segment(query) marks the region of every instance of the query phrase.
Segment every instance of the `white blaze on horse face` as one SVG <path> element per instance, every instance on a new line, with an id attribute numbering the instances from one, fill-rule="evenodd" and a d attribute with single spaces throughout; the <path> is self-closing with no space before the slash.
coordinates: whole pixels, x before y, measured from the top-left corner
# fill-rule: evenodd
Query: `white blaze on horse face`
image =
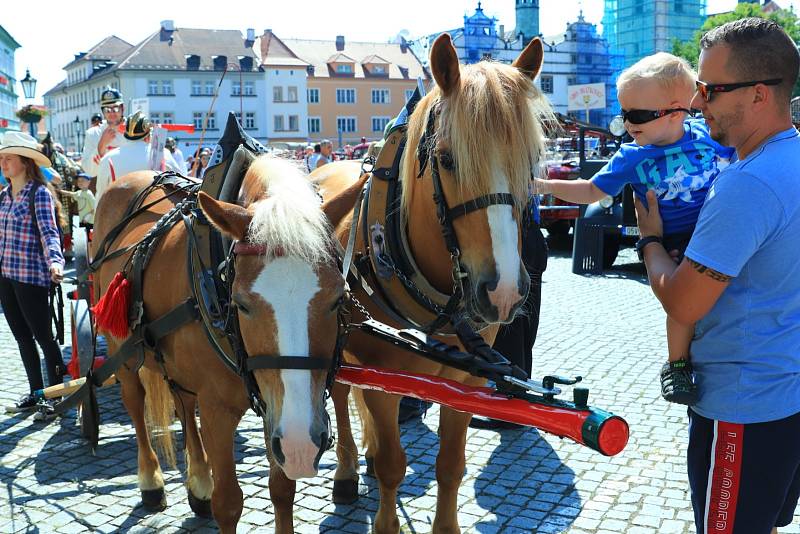
<path id="1" fill-rule="evenodd" d="M 490 302 L 497 308 L 499 321 L 506 321 L 511 311 L 522 297 L 519 292 L 520 258 L 518 247 L 518 226 L 513 215 L 513 207 L 505 204 L 487 206 L 487 214 L 498 281 L 495 290 L 488 292 Z M 499 171 L 493 178 L 493 192 L 502 193 L 509 193 L 508 178 Z"/>
<path id="2" fill-rule="evenodd" d="M 297 258 L 287 257 L 278 257 L 269 262 L 254 281 L 251 291 L 261 296 L 272 308 L 276 325 L 280 356 L 309 356 L 308 318 L 310 302 L 320 289 L 318 277 L 311 265 Z M 316 476 L 314 464 L 319 448 L 312 440 L 310 433 L 314 408 L 311 396 L 311 372 L 307 370 L 281 370 L 284 392 L 281 417 L 274 428 L 281 436 L 281 448 L 285 457 L 284 472 L 291 480 Z"/>

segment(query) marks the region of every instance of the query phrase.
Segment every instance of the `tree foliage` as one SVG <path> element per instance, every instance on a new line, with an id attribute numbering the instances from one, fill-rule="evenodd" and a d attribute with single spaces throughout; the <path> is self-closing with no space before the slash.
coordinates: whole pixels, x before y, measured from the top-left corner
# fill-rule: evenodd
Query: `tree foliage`
<path id="1" fill-rule="evenodd" d="M 700 48 L 700 40 L 703 34 L 712 29 L 733 21 L 749 17 L 758 17 L 772 20 L 779 24 L 796 43 L 800 43 L 800 26 L 797 15 L 792 10 L 778 10 L 768 14 L 764 13 L 761 6 L 755 3 L 739 3 L 733 11 L 712 16 L 707 18 L 701 29 L 696 32 L 690 41 L 682 42 L 677 39 L 673 40 L 673 54 L 686 59 L 696 68 L 698 63 Z M 794 95 L 800 94 L 800 78 L 795 83 Z"/>

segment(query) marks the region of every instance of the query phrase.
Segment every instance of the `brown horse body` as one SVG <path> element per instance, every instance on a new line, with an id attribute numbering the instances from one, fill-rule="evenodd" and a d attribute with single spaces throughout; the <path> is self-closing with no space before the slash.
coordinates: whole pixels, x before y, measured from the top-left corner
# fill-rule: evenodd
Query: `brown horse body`
<path id="1" fill-rule="evenodd" d="M 433 45 L 430 64 L 438 86 L 418 104 L 408 124 L 406 149 L 400 172 L 403 187 L 402 210 L 408 245 L 419 270 L 435 289 L 449 295 L 453 290 L 452 262 L 437 220 L 430 163 L 418 180 L 421 166 L 416 151 L 431 113 L 438 113 L 434 139 L 447 205 L 451 207 L 490 193 L 512 193 L 516 205 L 493 205 L 470 213 L 452 222 L 461 248 L 461 260 L 469 275 L 470 285 L 464 288 L 467 311 L 491 324 L 480 333 L 489 344 L 493 343 L 499 323 L 511 321 L 527 291 L 528 278 L 520 258 L 519 216 L 526 201 L 529 178 L 541 155 L 543 137 L 540 121 L 548 116 L 548 105 L 531 84 L 542 63 L 541 42 L 534 40 L 511 67 L 487 62 L 461 69 L 448 35 L 441 36 Z M 373 460 L 380 491 L 380 502 L 373 529 L 378 534 L 399 532 L 400 526 L 396 510 L 397 490 L 405 475 L 406 458 L 400 442 L 397 396 L 369 390 L 356 394 L 363 423 L 367 458 Z M 436 462 L 437 508 L 432 531 L 439 533 L 458 533 L 456 498 L 464 473 L 466 432 L 471 415 L 442 406 L 438 429 L 440 447 Z M 345 348 L 346 362 L 424 373 L 456 380 L 469 385 L 481 385 L 484 380 L 410 353 L 356 331 L 351 334 Z M 336 384 L 333 395 L 337 419 L 338 436 L 334 499 L 342 502 L 357 499 L 358 455 L 351 431 L 347 406 L 348 387 Z M 312 173 L 326 199 L 335 196 L 358 178 L 358 167 L 350 162 L 329 164 Z M 374 318 L 398 328 L 404 328 L 382 312 L 359 287 L 354 293 Z M 353 215 L 347 216 L 336 226 L 336 237 L 346 246 Z M 439 337 L 445 343 L 459 345 L 456 337 Z M 365 251 L 360 231 L 355 251 Z M 335 489 L 350 488 L 338 496 Z"/>
<path id="2" fill-rule="evenodd" d="M 259 159 L 251 165 L 239 194 L 242 206 L 218 202 L 200 193 L 200 205 L 214 225 L 233 239 L 263 247 L 262 253 L 236 257 L 236 276 L 231 288 L 247 353 L 281 356 L 332 358 L 337 336 L 336 306 L 343 292 L 342 280 L 329 250 L 330 229 L 311 187 L 296 170 L 280 180 L 264 175 L 286 173 L 286 165 Z M 242 511 L 243 495 L 236 478 L 233 445 L 235 428 L 250 404 L 242 379 L 223 363 L 211 347 L 200 323 L 192 321 L 169 334 L 158 343 L 164 357 L 163 368 L 148 351 L 141 372 L 133 370 L 134 358 L 115 373 L 122 384 L 122 398 L 135 426 L 138 447 L 139 483 L 146 506 L 164 508 L 164 479 L 145 424 L 145 395 L 149 404 L 160 397 L 169 398 L 163 373 L 181 386 L 171 393 L 185 432 L 187 476 L 186 484 L 195 513 L 207 515 L 209 506 L 222 532 L 234 532 Z M 293 478 L 314 476 L 328 435 L 324 396 L 327 373 L 323 370 L 260 369 L 253 372 L 266 405 L 265 440 L 270 456 L 270 489 L 275 509 L 277 533 L 292 532 Z M 183 223 L 178 223 L 161 239 L 143 276 L 144 317 L 157 319 L 190 296 L 187 269 L 187 232 Z M 99 243 L 120 219 L 134 196 L 152 182 L 152 172 L 139 172 L 118 181 L 106 191 L 97 209 L 94 244 Z M 175 205 L 173 199 L 165 199 L 134 219 L 113 246 L 120 248 L 140 240 L 160 217 Z M 98 299 L 127 260 L 127 255 L 102 264 L 94 280 Z M 163 403 L 154 409 L 168 424 L 173 410 Z M 109 352 L 117 351 L 123 340 L 109 338 Z M 164 191 L 156 188 L 144 202 L 164 197 Z M 199 404 L 202 433 L 198 430 L 194 409 Z"/>

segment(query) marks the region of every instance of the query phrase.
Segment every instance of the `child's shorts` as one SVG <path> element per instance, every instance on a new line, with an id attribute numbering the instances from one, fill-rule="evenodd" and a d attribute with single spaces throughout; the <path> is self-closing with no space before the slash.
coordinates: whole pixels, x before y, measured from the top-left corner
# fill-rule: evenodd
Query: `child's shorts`
<path id="1" fill-rule="evenodd" d="M 780 420 L 763 423 L 737 424 L 707 419 L 689 409 L 690 424 L 687 462 L 697 534 L 770 534 L 772 527 L 782 527 L 791 524 L 800 493 L 800 413 Z"/>

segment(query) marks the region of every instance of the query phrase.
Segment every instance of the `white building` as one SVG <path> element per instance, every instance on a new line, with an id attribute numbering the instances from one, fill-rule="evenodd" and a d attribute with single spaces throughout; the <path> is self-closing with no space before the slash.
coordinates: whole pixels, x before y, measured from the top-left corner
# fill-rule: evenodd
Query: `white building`
<path id="1" fill-rule="evenodd" d="M 204 147 L 216 144 L 229 112 L 235 112 L 250 135 L 267 143 L 266 114 L 267 84 L 256 49 L 254 30 L 247 30 L 246 36 L 235 30 L 219 30 L 176 28 L 172 21 L 163 21 L 159 29 L 134 46 L 114 36 L 106 38 L 87 52 L 76 55 L 76 59 L 65 67 L 67 78 L 45 94 L 45 103 L 51 111 L 49 127 L 57 141 L 73 149 L 82 146 L 83 134 L 88 127 L 91 115 L 99 112 L 99 96 L 103 88 L 110 86 L 121 91 L 126 101 L 126 112 L 130 112 L 133 99 L 144 108 L 155 123 L 194 125 L 195 132 L 176 131 L 172 133 L 185 155 L 191 154 L 201 140 Z"/>

